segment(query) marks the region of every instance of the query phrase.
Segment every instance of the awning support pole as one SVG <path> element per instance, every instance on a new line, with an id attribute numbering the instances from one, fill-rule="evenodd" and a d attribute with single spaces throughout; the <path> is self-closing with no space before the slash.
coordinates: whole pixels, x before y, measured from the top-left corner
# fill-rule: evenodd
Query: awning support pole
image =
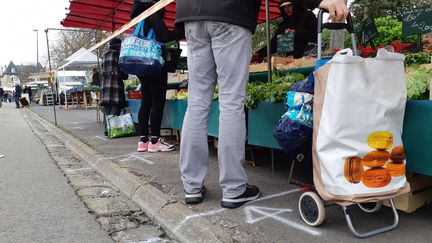
<path id="1" fill-rule="evenodd" d="M 97 60 L 99 75 L 99 79 L 102 80 L 101 74 L 102 72 L 100 64 L 99 53 L 99 48 L 97 48 L 96 51 Z M 98 42 L 97 30 L 95 30 L 95 44 L 99 43 Z"/>
<path id="2" fill-rule="evenodd" d="M 54 94 L 53 89 L 54 91 L 53 80 L 53 76 L 52 72 L 51 59 L 49 46 L 48 29 L 45 30 L 46 35 L 47 47 L 48 56 L 49 68 L 50 75 L 51 87 L 51 93 L 53 97 L 53 104 L 54 114 L 55 126 L 57 126 L 56 106 L 55 104 L 56 100 L 55 98 L 54 100 Z"/>
<path id="3" fill-rule="evenodd" d="M 270 11 L 269 0 L 267 0 L 265 1 L 266 7 L 266 29 L 267 47 L 267 63 L 268 73 L 267 71 L 268 77 L 268 82 L 272 82 L 272 71 L 271 52 L 271 35 L 270 30 L 271 32 L 270 25 Z"/>

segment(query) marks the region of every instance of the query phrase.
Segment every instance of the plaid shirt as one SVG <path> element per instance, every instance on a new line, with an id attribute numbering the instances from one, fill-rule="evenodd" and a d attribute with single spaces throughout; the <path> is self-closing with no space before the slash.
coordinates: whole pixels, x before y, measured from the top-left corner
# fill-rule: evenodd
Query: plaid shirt
<path id="1" fill-rule="evenodd" d="M 106 104 L 126 106 L 124 85 L 123 80 L 127 79 L 128 75 L 123 72 L 119 69 L 118 63 L 119 59 L 119 51 L 110 49 L 104 56 L 103 64 L 102 65 L 103 77 L 101 85 L 101 98 L 100 105 L 102 106 Z"/>

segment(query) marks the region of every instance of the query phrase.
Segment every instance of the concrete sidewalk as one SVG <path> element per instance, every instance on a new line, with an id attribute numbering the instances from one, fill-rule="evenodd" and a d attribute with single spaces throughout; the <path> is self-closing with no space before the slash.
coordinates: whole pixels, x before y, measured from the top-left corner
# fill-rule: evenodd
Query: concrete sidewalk
<path id="1" fill-rule="evenodd" d="M 75 194 L 63 174 L 58 168 L 39 139 L 34 135 L 28 125 L 24 120 L 20 110 L 15 109 L 15 104 L 4 104 L 0 111 L 0 154 L 5 156 L 0 159 L 0 242 L 76 242 L 84 239 L 88 242 L 112 242 L 108 234 L 102 230 L 93 215 L 89 214 L 88 210 Z"/>
<path id="2" fill-rule="evenodd" d="M 218 169 L 215 149 L 211 150 L 209 174 L 205 184 L 208 192 L 203 203 L 195 206 L 184 206 L 183 191 L 178 164 L 179 150 L 169 153 L 136 153 L 137 137 L 108 140 L 104 137 L 102 124 L 96 122 L 96 110 L 68 109 L 70 110 L 57 109 L 58 126 L 64 131 L 51 130 L 60 134 L 65 131 L 66 142 L 73 146 L 83 143 L 88 144 L 87 148 L 80 150 L 80 154 L 94 154 L 90 159 L 96 160 L 97 156 L 110 159 L 115 167 L 123 168 L 115 175 L 110 172 L 100 172 L 107 175 L 111 173 L 109 180 L 117 180 L 118 184 L 123 183 L 124 187 L 139 188 L 139 185 L 133 185 L 138 180 L 147 183 L 152 189 L 156 189 L 152 195 L 142 194 L 132 190 L 129 194 L 138 205 L 149 205 L 144 210 L 164 227 L 167 232 L 178 234 L 177 238 L 181 241 L 192 241 L 213 236 L 218 241 L 259 242 L 335 242 L 360 241 L 354 238 L 348 229 L 341 208 L 337 206 L 326 207 L 326 221 L 322 226 L 315 228 L 306 226 L 301 219 L 298 210 L 298 198 L 301 193 L 298 187 L 288 183 L 286 171 L 271 171 L 270 166 L 264 164 L 254 167 L 249 164 L 245 164 L 250 183 L 258 185 L 263 193 L 261 199 L 234 210 L 220 208 L 221 190 L 218 185 Z M 400 225 L 396 230 L 361 241 L 404 242 L 428 242 L 430 238 L 428 232 L 432 230 L 432 206 L 427 206 L 412 214 L 400 213 Z M 359 225 L 359 230 L 366 230 L 386 225 L 391 223 L 392 217 L 390 209 L 384 208 L 375 214 L 367 215 L 353 205 L 352 214 L 355 224 Z M 48 121 L 53 122 L 53 107 L 32 106 L 31 110 Z M 159 202 L 165 202 L 165 205 L 154 205 L 150 200 L 155 200 L 160 197 Z M 169 205 L 166 212 L 156 211 Z M 104 170 L 111 166 L 104 166 Z"/>

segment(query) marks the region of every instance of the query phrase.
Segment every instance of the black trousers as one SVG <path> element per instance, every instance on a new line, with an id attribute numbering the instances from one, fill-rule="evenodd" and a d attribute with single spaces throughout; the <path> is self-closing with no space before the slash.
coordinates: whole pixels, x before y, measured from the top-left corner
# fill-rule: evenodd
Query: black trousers
<path id="1" fill-rule="evenodd" d="M 107 130 L 107 123 L 106 116 L 108 115 L 112 115 L 119 116 L 121 112 L 122 106 L 117 104 L 104 104 L 104 131 L 106 134 Z"/>
<path id="2" fill-rule="evenodd" d="M 159 136 L 162 134 L 160 132 L 164 108 L 166 98 L 167 80 L 168 76 L 167 72 L 163 72 L 161 75 L 153 76 L 141 76 L 139 77 L 141 84 L 141 104 L 139 112 L 139 126 L 138 132 L 140 136 L 148 136 L 149 132 L 148 125 L 150 119 L 151 136 Z"/>

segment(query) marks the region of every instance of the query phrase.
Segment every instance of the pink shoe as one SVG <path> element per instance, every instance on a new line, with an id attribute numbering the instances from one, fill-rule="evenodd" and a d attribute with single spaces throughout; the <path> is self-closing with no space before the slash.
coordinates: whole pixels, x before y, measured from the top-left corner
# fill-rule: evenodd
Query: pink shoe
<path id="1" fill-rule="evenodd" d="M 154 144 L 153 145 L 150 141 L 148 144 L 148 152 L 167 152 L 175 150 L 175 145 L 170 144 L 164 141 L 163 139 L 159 138 L 158 142 Z"/>
<path id="2" fill-rule="evenodd" d="M 138 144 L 137 151 L 140 152 L 144 152 L 148 150 L 148 147 L 150 142 L 145 142 L 139 141 Z"/>

